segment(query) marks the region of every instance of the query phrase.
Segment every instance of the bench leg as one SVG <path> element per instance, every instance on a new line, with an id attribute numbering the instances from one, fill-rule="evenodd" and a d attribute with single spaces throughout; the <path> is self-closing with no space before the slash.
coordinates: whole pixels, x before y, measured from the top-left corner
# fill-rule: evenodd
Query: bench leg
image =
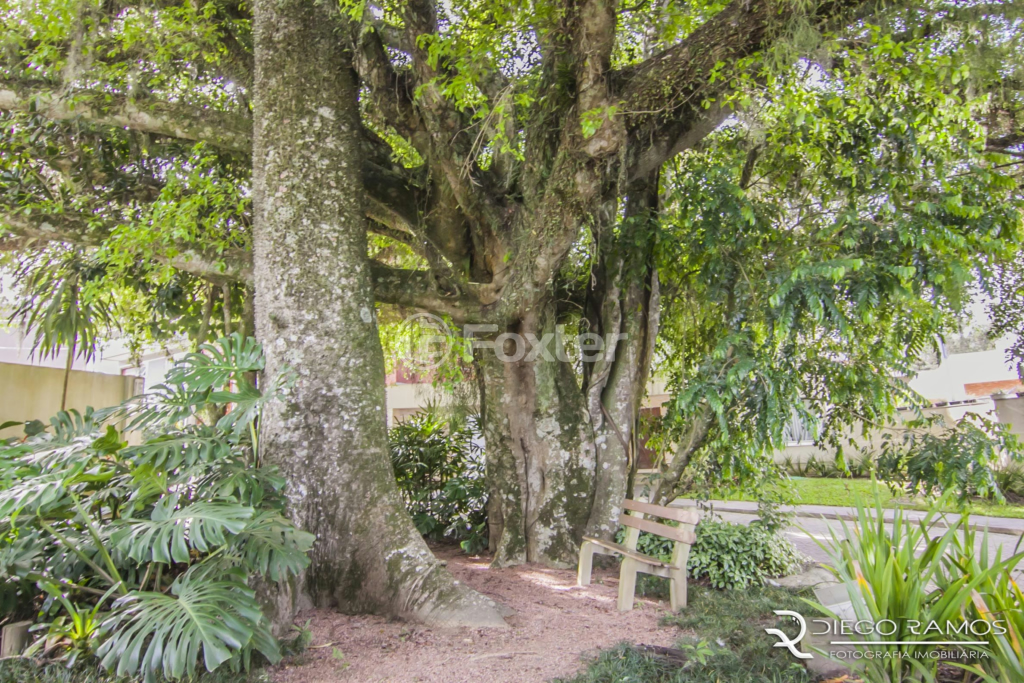
<path id="1" fill-rule="evenodd" d="M 687 578 L 685 569 L 674 569 L 670 571 L 670 604 L 672 611 L 676 611 L 687 606 Z"/>
<path id="2" fill-rule="evenodd" d="M 578 575 L 577 586 L 585 586 L 591 584 L 591 579 L 593 559 L 595 548 L 594 544 L 588 541 L 584 541 L 581 545 L 578 567 Z"/>
<path id="3" fill-rule="evenodd" d="M 623 612 L 629 611 L 633 608 L 638 562 L 629 558 L 623 558 L 621 565 L 618 599 L 618 611 Z"/>
<path id="4" fill-rule="evenodd" d="M 687 577 L 686 568 L 690 546 L 682 543 L 677 542 L 674 546 L 671 562 L 673 566 L 670 570 L 670 604 L 673 611 L 687 607 Z"/>

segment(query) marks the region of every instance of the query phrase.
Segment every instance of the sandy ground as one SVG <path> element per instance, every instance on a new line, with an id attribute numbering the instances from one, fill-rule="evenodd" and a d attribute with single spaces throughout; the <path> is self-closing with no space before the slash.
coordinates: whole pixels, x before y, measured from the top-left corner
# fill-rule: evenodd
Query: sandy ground
<path id="1" fill-rule="evenodd" d="M 434 548 L 437 556 L 446 560 L 455 578 L 516 611 L 507 620 L 509 629 L 431 629 L 371 616 L 348 616 L 321 610 L 300 614 L 297 623 L 311 620 L 312 647 L 299 658 L 272 669 L 272 679 L 279 683 L 363 682 L 432 683 L 530 683 L 573 674 L 582 667 L 584 657 L 622 641 L 669 646 L 681 635 L 677 627 L 659 627 L 659 619 L 668 610 L 668 604 L 639 598 L 633 611 L 624 615 L 616 611 L 617 572 L 595 569 L 594 584 L 584 589 L 575 586 L 575 572 L 530 565 L 507 569 L 490 569 L 486 557 L 470 558 L 451 548 Z"/>

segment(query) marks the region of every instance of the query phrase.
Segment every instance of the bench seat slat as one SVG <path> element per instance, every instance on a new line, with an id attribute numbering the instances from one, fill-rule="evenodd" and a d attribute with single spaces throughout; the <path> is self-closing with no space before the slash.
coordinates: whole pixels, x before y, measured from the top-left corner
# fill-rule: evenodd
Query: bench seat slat
<path id="1" fill-rule="evenodd" d="M 641 501 L 629 499 L 625 499 L 622 504 L 625 509 L 679 522 L 694 525 L 698 524 L 700 520 L 700 514 L 697 510 L 693 510 L 661 506 Z"/>
<path id="2" fill-rule="evenodd" d="M 588 541 L 596 545 L 613 551 L 617 553 L 643 563 L 659 567 L 664 567 L 668 568 L 672 566 L 670 563 L 664 562 L 655 557 L 647 555 L 636 550 L 632 550 L 625 546 L 620 544 L 592 537 L 584 536 L 583 540 Z"/>
<path id="3" fill-rule="evenodd" d="M 671 527 L 667 525 L 651 521 L 638 516 L 631 515 L 624 513 L 620 515 L 619 524 L 623 526 L 628 526 L 660 536 L 664 538 L 681 542 L 692 546 L 696 540 L 694 532 L 686 528 L 678 527 Z"/>

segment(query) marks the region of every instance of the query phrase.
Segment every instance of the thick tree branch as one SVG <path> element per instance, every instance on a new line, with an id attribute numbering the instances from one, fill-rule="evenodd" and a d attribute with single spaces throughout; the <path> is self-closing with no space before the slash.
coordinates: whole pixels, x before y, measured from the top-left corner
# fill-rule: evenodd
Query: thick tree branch
<path id="1" fill-rule="evenodd" d="M 622 103 L 631 145 L 628 175 L 632 179 L 644 177 L 674 155 L 697 144 L 729 115 L 729 109 L 720 104 L 731 88 L 729 77 L 710 78 L 720 63 L 730 64 L 768 48 L 777 37 L 788 18 L 776 0 L 734 0 L 730 5 L 697 29 L 686 39 L 637 65 L 615 73 L 616 90 Z M 870 5 L 864 0 L 829 0 L 818 5 L 813 18 L 823 30 L 854 18 L 856 10 Z"/>
<path id="2" fill-rule="evenodd" d="M 28 216 L 18 213 L 0 214 L 0 227 L 21 240 L 19 246 L 24 248 L 29 240 L 40 242 L 62 242 L 87 247 L 99 247 L 110 234 L 110 227 L 76 214 L 56 214 L 36 216 Z M 252 282 L 252 271 L 251 254 L 240 248 L 218 253 L 182 245 L 171 249 L 167 254 L 156 256 L 157 260 L 179 270 L 216 283 L 224 283 L 237 281 Z"/>
<path id="3" fill-rule="evenodd" d="M 378 220 L 368 211 L 368 215 L 371 219 L 369 223 L 369 231 L 387 237 L 406 246 L 427 262 L 428 266 L 436 276 L 450 282 L 455 282 L 459 279 L 441 253 L 429 240 L 419 234 L 414 234 L 402 229 L 397 229 L 388 224 Z"/>
<path id="4" fill-rule="evenodd" d="M 572 42 L 575 53 L 576 71 L 577 115 L 598 114 L 604 118 L 599 129 L 584 141 L 584 150 L 589 156 L 599 157 L 616 151 L 624 141 L 624 129 L 620 120 L 610 115 L 610 108 L 613 104 L 609 88 L 609 76 L 612 52 L 615 42 L 616 19 L 615 10 L 616 3 L 605 0 L 588 0 L 580 4 L 576 37 Z"/>
<path id="5" fill-rule="evenodd" d="M 394 268 L 371 261 L 371 270 L 377 300 L 382 303 L 411 307 L 449 316 L 458 323 L 485 320 L 490 309 L 481 304 L 474 291 L 447 293 L 440 289 L 432 272 Z M 28 216 L 16 213 L 2 213 L 0 217 L 0 248 L 7 250 L 30 248 L 31 243 L 60 242 L 86 247 L 99 247 L 110 235 L 110 226 L 75 214 Z M 215 253 L 183 245 L 172 249 L 170 253 L 156 257 L 157 261 L 217 284 L 240 282 L 251 285 L 253 281 L 252 253 L 241 248 Z"/>
<path id="6" fill-rule="evenodd" d="M 432 274 L 426 271 L 393 268 L 376 262 L 371 261 L 371 272 L 376 301 L 389 304 L 425 310 L 438 314 L 450 316 L 455 323 L 477 322 L 487 319 L 489 311 L 488 307 L 484 306 L 474 297 L 461 294 L 447 294 L 439 290 Z"/>
<path id="7" fill-rule="evenodd" d="M 401 135 L 409 140 L 422 156 L 430 155 L 430 137 L 426 130 L 422 119 L 413 102 L 413 86 L 409 81 L 409 74 L 395 72 L 380 36 L 375 29 L 369 28 L 362 31 L 356 38 L 357 47 L 353 62 L 363 84 L 369 88 L 374 111 L 383 118 L 383 123 L 391 126 Z"/>
<path id="8" fill-rule="evenodd" d="M 432 0 L 410 0 L 400 6 L 406 29 L 407 40 L 411 47 L 412 70 L 418 89 L 416 105 L 425 128 L 430 137 L 430 151 L 424 155 L 430 165 L 444 177 L 460 207 L 479 234 L 491 237 L 491 230 L 502 221 L 499 208 L 474 177 L 476 168 L 472 158 L 473 141 L 470 135 L 464 133 L 469 127 L 463 116 L 452 102 L 447 99 L 437 82 L 447 75 L 442 64 L 436 70 L 432 63 L 426 46 L 420 39 L 436 34 L 438 30 L 436 9 Z"/>
<path id="9" fill-rule="evenodd" d="M 8 81 L 0 81 L 0 110 L 33 112 L 55 121 L 81 119 L 98 125 L 124 128 L 182 139 L 208 142 L 223 149 L 244 152 L 251 151 L 252 125 L 248 115 L 156 101 L 134 102 L 125 97 L 96 93 L 80 93 L 76 98 L 60 97 L 49 89 L 28 87 Z"/>

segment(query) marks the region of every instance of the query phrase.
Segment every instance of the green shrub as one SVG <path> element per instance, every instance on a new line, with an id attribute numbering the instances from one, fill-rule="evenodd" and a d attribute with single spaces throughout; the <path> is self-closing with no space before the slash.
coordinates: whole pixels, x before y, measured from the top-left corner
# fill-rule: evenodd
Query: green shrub
<path id="1" fill-rule="evenodd" d="M 1024 462 L 1013 460 L 994 470 L 994 477 L 999 490 L 1013 502 L 1024 502 Z"/>
<path id="2" fill-rule="evenodd" d="M 426 537 L 435 540 L 447 539 L 459 542 L 465 552 L 474 554 L 487 546 L 486 489 L 483 452 L 478 444 L 480 440 L 475 418 L 442 420 L 435 408 L 428 409 L 393 427 L 389 433 L 392 464 L 398 485 L 408 510 L 419 532 Z"/>
<path id="3" fill-rule="evenodd" d="M 46 663 L 24 657 L 0 659 L 0 683 L 139 683 L 139 676 L 119 676 L 108 673 L 94 665 L 85 665 L 79 664 L 69 667 L 62 663 Z M 188 683 L 271 683 L 270 675 L 266 668 L 256 668 L 244 673 L 230 671 L 226 666 L 211 672 L 202 671 L 184 680 Z M 167 680 L 160 674 L 153 676 L 154 683 L 161 683 Z"/>
<path id="4" fill-rule="evenodd" d="M 793 545 L 775 530 L 757 521 L 746 525 L 706 519 L 696 526 L 696 542 L 691 548 L 687 565 L 689 575 L 695 579 L 706 578 L 717 589 L 745 589 L 753 585 L 762 585 L 766 578 L 782 576 L 793 571 L 799 566 L 801 559 Z M 637 548 L 640 552 L 668 561 L 671 557 L 673 541 L 643 531 L 638 538 Z M 621 543 L 625 534 L 621 529 L 616 538 Z"/>
<path id="5" fill-rule="evenodd" d="M 0 576 L 8 601 L 22 611 L 38 612 L 43 628 L 32 650 L 95 667 L 97 660 L 112 673 L 176 679 L 195 674 L 200 657 L 208 671 L 225 665 L 235 671 L 247 667 L 254 653 L 276 662 L 280 652 L 248 581 L 258 575 L 272 582 L 289 580 L 306 567 L 313 536 L 295 529 L 283 516 L 283 480 L 271 469 L 260 466 L 256 424 L 263 406 L 288 384 L 281 377 L 258 389 L 246 378 L 264 367 L 261 346 L 236 334 L 189 354 L 167 374 L 167 383 L 115 409 L 60 412 L 46 428 L 33 423 L 24 439 L 9 439 L 0 446 Z M 117 422 L 142 435 L 141 444 L 129 446 Z"/>
<path id="6" fill-rule="evenodd" d="M 942 417 L 937 415 L 908 422 L 900 439 L 886 432 L 877 465 L 879 476 L 888 481 L 895 492 L 920 493 L 928 496 L 953 491 L 962 505 L 972 496 L 991 497 L 1002 502 L 1003 496 L 996 479 L 995 466 L 1006 453 L 1018 460 L 1021 456 L 1021 446 L 1016 436 L 1010 433 L 1008 425 L 993 422 L 977 414 L 968 413 L 954 425 L 947 427 Z M 936 427 L 942 430 L 938 433 L 933 432 Z"/>
<path id="7" fill-rule="evenodd" d="M 874 460 L 871 454 L 861 454 L 860 456 L 847 459 L 842 467 L 835 458 L 820 460 L 813 455 L 804 462 L 800 462 L 789 455 L 785 455 L 780 466 L 783 472 L 791 476 L 819 478 L 864 478 L 869 476 L 874 469 Z"/>
<path id="8" fill-rule="evenodd" d="M 737 524 L 713 520 L 704 520 L 697 527 L 697 540 L 690 553 L 688 563 L 689 575 L 696 579 L 705 578 L 717 589 L 745 589 L 750 586 L 762 584 L 766 578 L 782 576 L 793 571 L 800 563 L 800 556 L 791 543 L 777 532 L 767 528 L 756 521 L 748 525 Z"/>

